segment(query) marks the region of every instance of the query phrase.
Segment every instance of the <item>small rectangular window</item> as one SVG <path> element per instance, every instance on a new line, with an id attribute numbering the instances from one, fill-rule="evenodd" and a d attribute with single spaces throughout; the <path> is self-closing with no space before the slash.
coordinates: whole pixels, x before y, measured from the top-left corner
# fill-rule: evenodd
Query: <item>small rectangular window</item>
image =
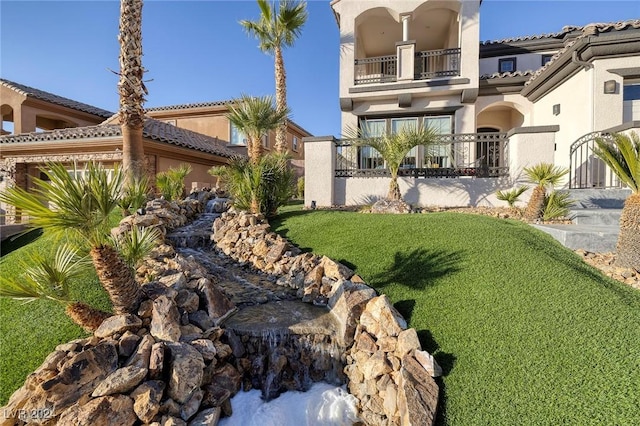
<path id="1" fill-rule="evenodd" d="M 263 148 L 268 149 L 269 147 L 269 135 L 267 134 L 262 137 L 262 142 Z"/>
<path id="2" fill-rule="evenodd" d="M 241 145 L 239 146 L 247 145 L 247 138 L 245 134 L 237 129 L 232 123 L 230 126 L 231 127 L 230 136 L 230 144 L 233 145 Z"/>
<path id="3" fill-rule="evenodd" d="M 636 83 L 638 84 L 627 84 L 623 86 L 623 101 L 629 101 L 640 100 L 640 83 Z"/>
<path id="4" fill-rule="evenodd" d="M 544 54 L 542 55 L 541 64 L 543 66 L 545 65 L 552 59 L 553 55 L 551 54 Z"/>
<path id="5" fill-rule="evenodd" d="M 507 58 L 499 59 L 499 71 L 500 73 L 517 71 L 516 70 L 516 58 L 514 57 L 510 57 L 512 58 Z"/>
<path id="6" fill-rule="evenodd" d="M 293 136 L 292 145 L 292 147 L 293 151 L 298 151 L 299 144 L 297 136 Z"/>

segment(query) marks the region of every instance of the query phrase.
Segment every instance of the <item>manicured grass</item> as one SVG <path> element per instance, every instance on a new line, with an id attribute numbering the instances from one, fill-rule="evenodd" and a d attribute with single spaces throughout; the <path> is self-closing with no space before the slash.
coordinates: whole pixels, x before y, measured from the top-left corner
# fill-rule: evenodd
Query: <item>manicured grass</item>
<path id="1" fill-rule="evenodd" d="M 27 375 L 37 368 L 51 351 L 59 344 L 88 335 L 82 329 L 74 324 L 64 313 L 64 306 L 56 302 L 45 300 L 38 300 L 28 303 L 8 299 L 0 298 L 0 406 L 5 405 L 11 394 L 22 385 Z M 51 236 L 45 233 L 34 241 L 3 256 L 0 262 L 0 274 L 7 277 L 20 273 L 20 260 L 28 259 L 29 253 L 54 254 L 56 242 Z M 99 309 L 110 311 L 111 307 L 108 297 L 101 287 L 94 270 L 91 270 L 76 281 L 71 290 L 73 297 Z"/>
<path id="2" fill-rule="evenodd" d="M 586 425 L 640 425 L 640 292 L 605 277 L 546 235 L 523 223 L 457 213 L 433 213 L 425 215 L 376 215 L 345 212 L 301 211 L 298 206 L 286 208 L 272 224 L 273 228 L 302 248 L 326 255 L 353 267 L 366 281 L 389 297 L 419 333 L 424 348 L 433 353 L 446 372 L 441 380 L 442 396 L 438 423 L 444 425 L 548 425 L 563 424 Z"/>

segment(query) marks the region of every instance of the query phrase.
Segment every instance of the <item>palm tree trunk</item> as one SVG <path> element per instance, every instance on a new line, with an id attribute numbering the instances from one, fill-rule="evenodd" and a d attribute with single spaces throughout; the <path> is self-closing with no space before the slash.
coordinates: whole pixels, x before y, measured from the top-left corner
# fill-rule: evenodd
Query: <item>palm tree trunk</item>
<path id="1" fill-rule="evenodd" d="M 524 218 L 529 221 L 535 221 L 541 217 L 542 210 L 544 206 L 545 190 L 543 186 L 536 186 L 533 190 L 530 198 L 524 213 Z"/>
<path id="2" fill-rule="evenodd" d="M 262 155 L 262 144 L 260 139 L 252 138 L 248 138 L 250 145 L 248 148 L 249 156 L 251 161 L 254 165 L 258 164 Z"/>
<path id="3" fill-rule="evenodd" d="M 399 185 L 397 179 L 397 174 L 392 174 L 387 197 L 391 200 L 397 201 L 401 200 L 401 193 L 399 187 Z"/>
<path id="4" fill-rule="evenodd" d="M 139 284 L 135 280 L 132 271 L 121 258 L 113 247 L 104 245 L 104 246 L 93 247 L 90 252 L 97 275 L 102 285 L 105 289 L 109 296 L 113 305 L 115 314 L 136 313 L 139 306 L 142 294 Z"/>
<path id="5" fill-rule="evenodd" d="M 622 267 L 630 267 L 640 271 L 640 193 L 634 193 L 626 199 L 621 215 L 620 222 L 620 232 L 617 244 L 617 248 L 616 265 Z"/>
<path id="6" fill-rule="evenodd" d="M 119 114 L 123 140 L 123 168 L 126 173 L 127 181 L 131 182 L 136 178 L 141 178 L 144 174 L 144 155 L 142 139 L 142 132 L 145 118 L 143 105 L 147 91 L 143 83 L 142 50 L 142 0 L 121 0 L 119 31 L 120 53 L 120 79 L 118 85 L 118 89 L 120 97 L 120 105 Z"/>
<path id="7" fill-rule="evenodd" d="M 274 49 L 276 97 L 276 109 L 279 113 L 287 108 L 286 89 L 286 75 L 281 47 L 277 44 Z M 276 130 L 276 137 L 275 148 L 276 152 L 283 153 L 287 151 L 287 143 L 286 139 L 287 133 L 287 121 L 286 118 Z"/>
<path id="8" fill-rule="evenodd" d="M 65 312 L 75 323 L 84 329 L 89 332 L 94 332 L 102 323 L 105 319 L 110 317 L 112 314 L 95 309 L 90 306 L 80 302 L 74 302 L 67 305 Z"/>

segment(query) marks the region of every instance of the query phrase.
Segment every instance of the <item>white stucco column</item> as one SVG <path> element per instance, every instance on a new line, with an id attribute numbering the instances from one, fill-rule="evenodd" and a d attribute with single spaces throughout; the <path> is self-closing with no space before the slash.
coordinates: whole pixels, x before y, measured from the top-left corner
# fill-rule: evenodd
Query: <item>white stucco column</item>
<path id="1" fill-rule="evenodd" d="M 409 20 L 411 16 L 410 14 L 404 14 L 406 15 L 401 15 L 402 25 L 402 34 L 403 40 L 401 41 L 405 42 L 409 40 Z"/>
<path id="2" fill-rule="evenodd" d="M 512 129 L 508 134 L 508 158 L 509 174 L 514 185 L 524 183 L 523 169 L 539 163 L 554 163 L 555 134 L 559 128 L 558 126 L 535 126 L 531 127 L 522 127 Z"/>
<path id="3" fill-rule="evenodd" d="M 305 154 L 305 175 L 304 204 L 307 208 L 311 207 L 314 202 L 316 207 L 331 207 L 334 203 L 335 160 L 336 155 L 335 151 L 335 139 L 331 136 L 325 136 L 323 137 L 307 137 L 303 138 Z"/>

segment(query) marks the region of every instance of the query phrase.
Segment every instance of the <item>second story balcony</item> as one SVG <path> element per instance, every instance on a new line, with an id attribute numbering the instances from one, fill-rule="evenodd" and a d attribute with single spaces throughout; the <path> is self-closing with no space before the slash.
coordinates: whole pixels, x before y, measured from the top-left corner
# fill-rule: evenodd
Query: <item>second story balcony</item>
<path id="1" fill-rule="evenodd" d="M 461 48 L 452 48 L 415 52 L 413 55 L 413 75 L 408 79 L 419 80 L 423 80 L 436 78 L 460 76 L 460 62 Z M 394 55 L 379 56 L 360 59 L 355 59 L 354 85 L 366 84 L 394 82 L 404 79 L 401 77 L 407 73 L 398 68 L 398 58 L 402 53 Z M 411 63 L 406 66 L 411 69 Z"/>

